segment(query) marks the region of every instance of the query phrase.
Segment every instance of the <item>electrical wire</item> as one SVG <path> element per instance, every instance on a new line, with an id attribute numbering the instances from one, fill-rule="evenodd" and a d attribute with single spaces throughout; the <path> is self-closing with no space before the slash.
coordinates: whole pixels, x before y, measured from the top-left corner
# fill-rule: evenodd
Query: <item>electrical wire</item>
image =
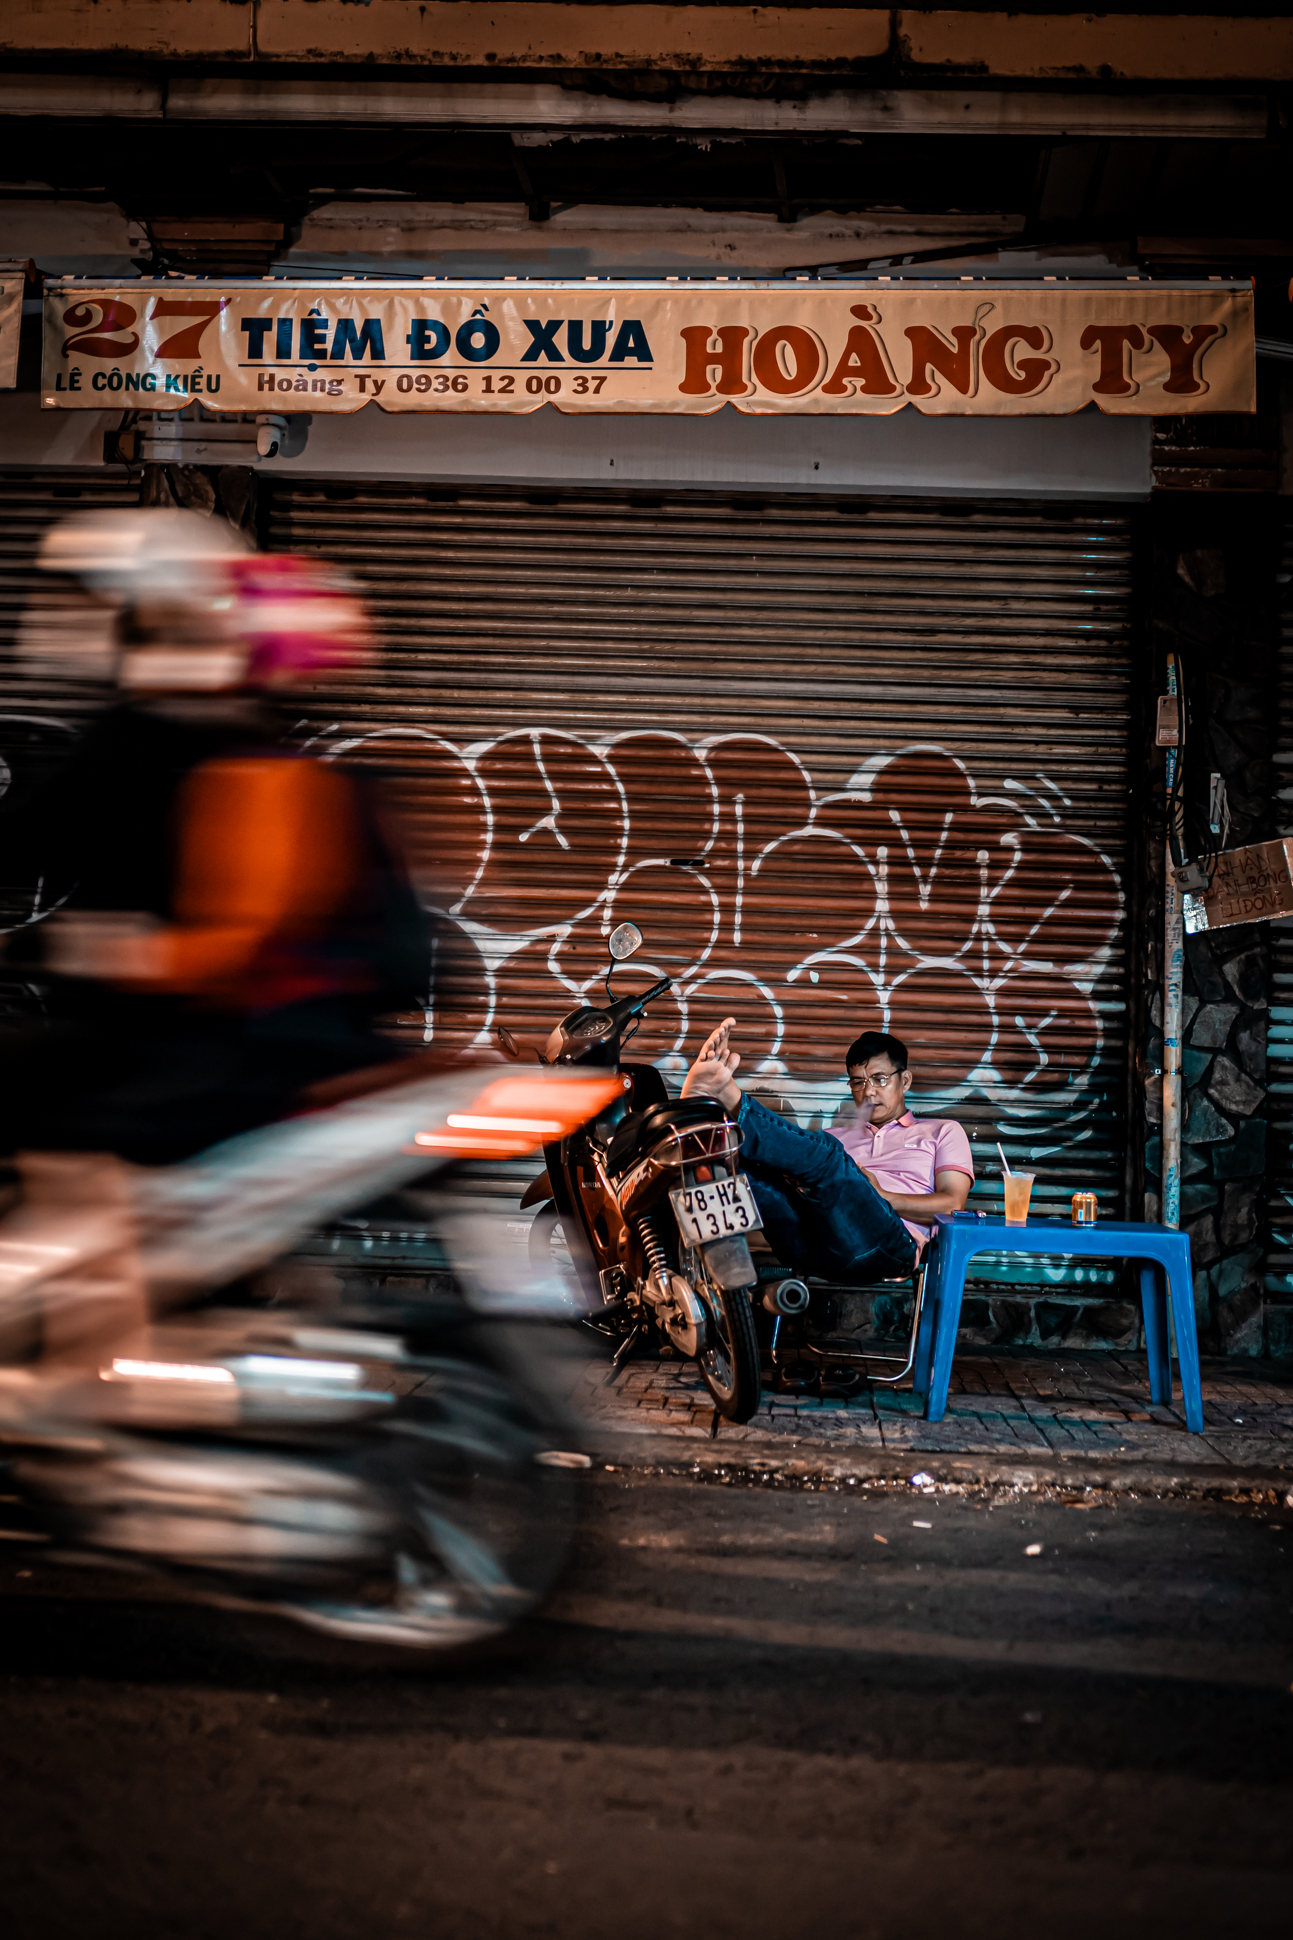
<path id="1" fill-rule="evenodd" d="M 1174 867 L 1184 867 L 1191 858 L 1198 861 L 1211 881 L 1221 847 L 1219 836 L 1211 828 L 1206 805 L 1200 810 L 1197 796 L 1189 784 L 1197 771 L 1209 776 L 1216 771 L 1216 757 L 1206 712 L 1196 713 L 1194 668 L 1187 670 L 1186 657 L 1179 639 L 1174 648 L 1179 720 L 1177 756 L 1167 801 L 1168 839 Z"/>

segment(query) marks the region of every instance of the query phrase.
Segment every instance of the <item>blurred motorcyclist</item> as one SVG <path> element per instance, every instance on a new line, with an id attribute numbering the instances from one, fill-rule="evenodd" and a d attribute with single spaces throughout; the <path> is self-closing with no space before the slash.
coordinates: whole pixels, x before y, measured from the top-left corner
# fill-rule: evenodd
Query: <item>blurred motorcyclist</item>
<path id="1" fill-rule="evenodd" d="M 35 888 L 31 920 L 18 933 L 48 994 L 48 1020 L 0 1039 L 0 1135 L 13 1202 L 0 1221 L 0 1438 L 7 1488 L 64 1555 L 169 1575 L 186 1590 L 289 1617 L 330 1638 L 428 1651 L 502 1635 L 546 1593 L 563 1556 L 567 1530 L 553 1408 L 518 1361 L 510 1324 L 536 1314 L 531 1287 L 510 1303 L 510 1259 L 472 1206 L 451 1208 L 438 1225 L 444 1268 L 431 1301 L 291 1264 L 309 1227 L 449 1163 L 457 1151 L 422 1150 L 420 1113 L 446 1128 L 490 1079 L 414 1068 L 379 1026 L 390 1011 L 430 1008 L 431 934 L 364 774 L 294 752 L 277 694 L 361 661 L 370 644 L 364 612 L 346 586 L 316 562 L 247 553 L 212 521 L 157 511 L 86 516 L 49 534 L 41 563 L 65 578 L 32 612 L 23 643 L 72 677 L 97 669 L 117 688 L 58 773 L 0 824 L 0 870 Z M 521 1128 L 525 1150 L 557 1120 L 483 1115 L 468 1126 Z M 408 1077 L 410 1084 L 291 1120 L 292 1114 Z"/>
<path id="2" fill-rule="evenodd" d="M 376 1029 L 380 1016 L 425 1002 L 431 969 L 428 928 L 369 786 L 360 776 L 289 749 L 278 695 L 361 662 L 372 648 L 366 616 L 355 594 L 320 562 L 251 553 L 213 521 L 180 510 L 83 515 L 46 535 L 40 565 L 75 577 L 84 592 L 81 647 L 96 637 L 119 690 L 10 837 L 31 844 L 63 905 L 32 932 L 51 982 L 49 1027 L 9 1051 L 3 1107 L 7 1149 L 104 1152 L 143 1164 L 167 1163 L 294 1109 L 323 1080 L 390 1061 L 400 1048 Z"/>

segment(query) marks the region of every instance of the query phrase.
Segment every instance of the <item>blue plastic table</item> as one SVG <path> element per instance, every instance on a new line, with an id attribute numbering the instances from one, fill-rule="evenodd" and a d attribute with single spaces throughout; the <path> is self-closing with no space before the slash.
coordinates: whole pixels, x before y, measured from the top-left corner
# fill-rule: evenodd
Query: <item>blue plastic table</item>
<path id="1" fill-rule="evenodd" d="M 964 1213 L 937 1219 L 914 1368 L 914 1391 L 926 1397 L 924 1419 L 939 1422 L 945 1412 L 967 1266 L 972 1258 L 984 1251 L 1138 1259 L 1151 1399 L 1156 1405 L 1169 1403 L 1173 1394 L 1168 1344 L 1167 1305 L 1170 1296 L 1175 1327 L 1178 1363 L 1188 1430 L 1202 1434 L 1204 1426 L 1189 1239 L 1188 1234 L 1151 1223 L 1101 1220 L 1091 1227 L 1076 1227 L 1067 1221 L 1030 1218 L 1025 1226 L 1007 1225 L 1002 1218 Z"/>

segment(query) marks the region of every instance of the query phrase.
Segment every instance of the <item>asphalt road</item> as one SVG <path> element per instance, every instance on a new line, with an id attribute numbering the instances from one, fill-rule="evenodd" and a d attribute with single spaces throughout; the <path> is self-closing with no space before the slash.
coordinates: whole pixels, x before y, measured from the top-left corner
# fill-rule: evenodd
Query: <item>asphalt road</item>
<path id="1" fill-rule="evenodd" d="M 314 1661 L 224 1615 L 156 1598 L 140 1604 L 96 1578 L 9 1552 L 0 1567 L 0 1901 L 6 1938 L 318 1940 L 391 1932 L 470 1940 L 486 1937 L 870 1936 L 1209 1935 L 1286 1930 L 1293 1865 L 1293 1509 L 1145 1501 L 1084 1507 L 1017 1497 L 954 1498 L 851 1488 L 810 1494 L 599 1471 L 583 1478 L 586 1518 L 566 1590 L 520 1647 L 434 1678 Z"/>

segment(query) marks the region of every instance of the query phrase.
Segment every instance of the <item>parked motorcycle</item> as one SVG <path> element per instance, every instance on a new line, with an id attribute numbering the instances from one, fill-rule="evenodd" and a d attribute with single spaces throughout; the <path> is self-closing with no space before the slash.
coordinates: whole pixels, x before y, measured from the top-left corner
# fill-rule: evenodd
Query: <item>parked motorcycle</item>
<path id="1" fill-rule="evenodd" d="M 747 1236 L 762 1226 L 750 1183 L 739 1171 L 740 1131 L 721 1105 L 710 1099 L 670 1100 L 661 1074 L 650 1064 L 622 1062 L 622 1052 L 645 1018 L 647 1005 L 672 987 L 666 976 L 638 995 L 614 998 L 610 984 L 616 967 L 636 953 L 644 939 L 636 924 L 624 923 L 610 935 L 605 1007 L 582 1004 L 561 1019 L 537 1055 L 541 1063 L 618 1072 L 621 1086 L 613 1101 L 582 1128 L 544 1146 L 545 1172 L 526 1190 L 521 1206 L 539 1205 L 530 1233 L 531 1259 L 544 1270 L 555 1260 L 579 1285 L 587 1302 L 586 1323 L 617 1342 L 612 1364 L 618 1369 L 640 1341 L 668 1342 L 681 1354 L 696 1361 L 720 1417 L 742 1424 L 756 1414 L 761 1392 L 760 1358 L 751 1300 L 758 1279 Z M 523 1049 L 504 1026 L 496 1035 L 508 1056 L 523 1057 Z"/>
<path id="2" fill-rule="evenodd" d="M 604 1104 L 616 1081 L 556 1072 L 501 1077 L 496 1068 L 413 1081 L 235 1139 L 186 1164 L 151 1170 L 57 1154 L 27 1164 L 23 1207 L 0 1225 L 0 1418 L 8 1533 L 41 1543 L 57 1557 L 167 1575 L 214 1603 L 287 1619 L 339 1641 L 431 1654 L 497 1637 L 534 1609 L 556 1580 L 571 1528 L 570 1468 L 585 1465 L 542 1378 L 542 1334 L 566 1317 L 446 1171 L 438 1179 L 443 1267 L 426 1293 L 376 1287 L 317 1308 L 265 1294 L 265 1277 L 310 1230 L 473 1152 L 515 1157 Z"/>

